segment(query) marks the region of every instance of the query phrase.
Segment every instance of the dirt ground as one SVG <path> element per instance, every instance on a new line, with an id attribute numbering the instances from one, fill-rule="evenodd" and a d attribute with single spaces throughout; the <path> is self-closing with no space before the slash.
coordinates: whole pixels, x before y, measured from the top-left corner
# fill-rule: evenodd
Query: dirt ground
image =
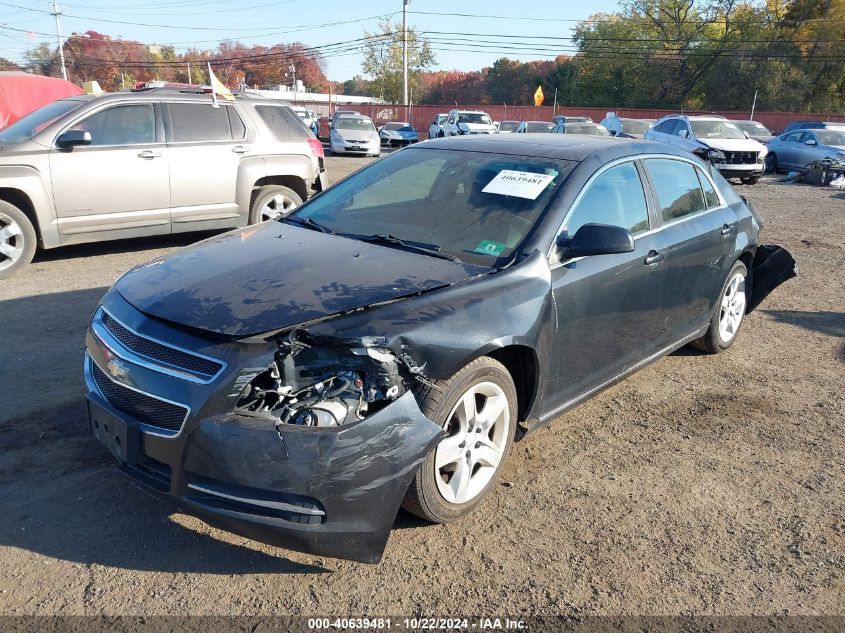
<path id="1" fill-rule="evenodd" d="M 844 614 L 845 606 L 845 193 L 768 181 L 739 191 L 751 199 L 766 221 L 764 241 L 785 245 L 798 260 L 800 276 L 778 289 L 748 320 L 731 351 L 715 358 L 683 350 L 647 368 L 515 446 L 496 492 L 466 520 L 445 526 L 430 526 L 400 512 L 382 564 L 366 565 L 299 554 L 259 544 L 210 527 L 147 496 L 114 471 L 112 457 L 84 433 L 82 358 L 84 329 L 104 290 L 127 268 L 197 239 L 197 235 L 73 247 L 39 255 L 31 268 L 0 286 L 0 614 L 263 614 L 360 615 L 539 614 Z M 331 157 L 328 165 L 335 180 L 364 161 Z"/>

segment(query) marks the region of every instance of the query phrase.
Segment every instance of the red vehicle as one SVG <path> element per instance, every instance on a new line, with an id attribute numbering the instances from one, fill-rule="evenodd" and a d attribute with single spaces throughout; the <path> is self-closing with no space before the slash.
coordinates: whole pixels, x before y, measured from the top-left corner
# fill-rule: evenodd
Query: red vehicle
<path id="1" fill-rule="evenodd" d="M 68 81 L 56 78 L 40 76 L 18 71 L 0 72 L 0 129 L 5 127 L 42 106 L 59 99 L 82 94 L 82 89 Z"/>

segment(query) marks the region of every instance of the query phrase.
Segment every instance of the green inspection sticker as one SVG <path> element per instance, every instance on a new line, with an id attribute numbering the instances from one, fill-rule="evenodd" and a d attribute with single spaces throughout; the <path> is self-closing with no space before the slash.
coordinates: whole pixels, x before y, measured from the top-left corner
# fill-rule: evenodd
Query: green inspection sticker
<path id="1" fill-rule="evenodd" d="M 482 240 L 474 250 L 474 252 L 486 255 L 499 256 L 506 247 L 504 244 L 489 240 Z"/>

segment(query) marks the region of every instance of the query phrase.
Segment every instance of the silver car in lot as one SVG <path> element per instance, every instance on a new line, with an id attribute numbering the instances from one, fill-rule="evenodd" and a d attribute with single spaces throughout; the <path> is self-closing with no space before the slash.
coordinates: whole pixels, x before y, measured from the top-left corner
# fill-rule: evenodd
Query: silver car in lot
<path id="1" fill-rule="evenodd" d="M 345 115 L 336 119 L 332 127 L 330 139 L 330 147 L 332 155 L 345 154 L 353 154 L 379 157 L 381 150 L 381 142 L 379 134 L 370 118 L 363 115 Z"/>
<path id="2" fill-rule="evenodd" d="M 840 158 L 845 157 L 845 129 L 815 129 L 811 130 L 797 130 L 783 134 L 769 142 L 766 163 L 767 170 L 771 172 L 782 170 L 804 171 L 810 163 L 826 158 Z"/>
<path id="3" fill-rule="evenodd" d="M 419 141 L 419 137 L 416 129 L 409 122 L 389 122 L 379 128 L 379 134 L 382 145 L 389 147 L 402 147 Z"/>
<path id="4" fill-rule="evenodd" d="M 98 96 L 84 95 L 52 102 L 0 131 L 0 278 L 9 277 L 31 261 L 37 246 L 46 249 L 78 243 L 205 230 L 234 228 L 285 215 L 326 185 L 322 146 L 290 107 L 262 98 L 242 96 L 214 107 L 210 95 L 158 86 L 141 92 L 122 92 Z"/>

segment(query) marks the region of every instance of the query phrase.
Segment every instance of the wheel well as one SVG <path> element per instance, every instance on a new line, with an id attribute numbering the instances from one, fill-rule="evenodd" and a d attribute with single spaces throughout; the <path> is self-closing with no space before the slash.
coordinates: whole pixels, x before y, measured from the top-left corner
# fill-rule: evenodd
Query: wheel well
<path id="1" fill-rule="evenodd" d="M 305 202 L 308 197 L 308 190 L 305 181 L 298 177 L 294 176 L 275 175 L 273 176 L 267 176 L 260 179 L 254 183 L 250 204 L 254 203 L 258 188 L 267 185 L 279 185 L 287 187 L 293 190 Z"/>
<path id="2" fill-rule="evenodd" d="M 40 247 L 42 240 L 37 215 L 33 204 L 30 198 L 23 192 L 17 189 L 5 188 L 0 188 L 0 199 L 13 205 L 22 211 L 29 219 L 32 223 L 38 237 L 38 242 Z"/>
<path id="3" fill-rule="evenodd" d="M 518 403 L 518 420 L 526 420 L 537 394 L 539 383 L 539 364 L 534 350 L 526 346 L 512 345 L 492 351 L 486 355 L 503 364 L 510 374 L 516 387 Z"/>

